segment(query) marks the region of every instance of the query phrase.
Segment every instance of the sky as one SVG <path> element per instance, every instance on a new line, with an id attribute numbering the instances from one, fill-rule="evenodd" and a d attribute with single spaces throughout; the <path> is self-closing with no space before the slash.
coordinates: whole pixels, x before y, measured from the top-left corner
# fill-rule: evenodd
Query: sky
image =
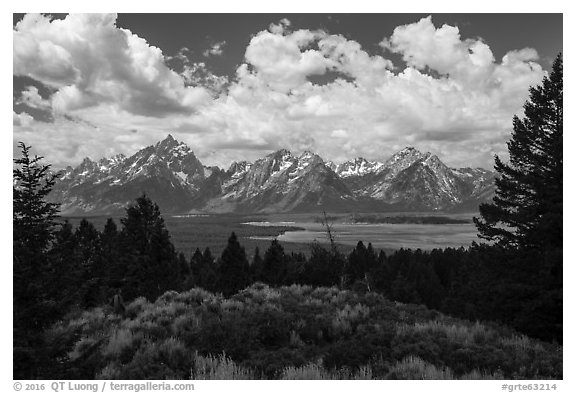
<path id="1" fill-rule="evenodd" d="M 449 166 L 492 168 L 494 153 L 505 157 L 514 114 L 520 115 L 530 87 L 540 83 L 562 47 L 562 14 L 122 14 L 26 15 L 13 14 L 13 152 L 18 156 L 17 141 L 26 142 L 56 168 L 79 164 L 85 156 L 96 159 L 121 153 L 129 155 L 170 135 L 189 145 L 203 164 L 228 167 L 232 161 L 254 160 L 283 147 L 297 154 L 309 149 L 327 160 L 341 162 L 358 157 L 382 161 L 407 145 L 436 154 Z"/>

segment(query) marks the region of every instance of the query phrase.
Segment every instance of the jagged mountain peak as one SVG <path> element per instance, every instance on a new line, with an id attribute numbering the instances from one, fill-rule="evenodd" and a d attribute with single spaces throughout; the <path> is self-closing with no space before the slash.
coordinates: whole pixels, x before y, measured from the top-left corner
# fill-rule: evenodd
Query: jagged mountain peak
<path id="1" fill-rule="evenodd" d="M 101 158 L 98 162 L 99 165 L 109 166 L 110 165 L 116 165 L 126 160 L 126 156 L 121 153 L 108 158 L 107 157 Z"/>
<path id="2" fill-rule="evenodd" d="M 169 135 L 163 140 L 157 143 L 153 148 L 156 153 L 161 156 L 184 156 L 188 154 L 193 153 L 188 145 L 183 142 L 177 141 L 171 134 L 167 134 Z"/>
<path id="3" fill-rule="evenodd" d="M 247 161 L 243 160 L 241 161 L 233 161 L 230 165 L 227 171 L 228 172 L 236 172 L 236 171 L 245 169 L 248 166 L 252 164 Z"/>
<path id="4" fill-rule="evenodd" d="M 425 156 L 426 154 L 417 149 L 412 146 L 408 146 L 400 150 L 391 156 L 387 161 L 390 162 L 396 161 L 408 158 L 421 158 Z"/>
<path id="5" fill-rule="evenodd" d="M 168 134 L 166 138 L 156 143 L 155 147 L 162 147 L 175 146 L 179 144 L 179 142 L 170 134 Z"/>
<path id="6" fill-rule="evenodd" d="M 267 155 L 266 157 L 285 160 L 288 159 L 293 159 L 294 157 L 292 153 L 288 150 L 284 148 L 282 148 Z"/>
<path id="7" fill-rule="evenodd" d="M 362 157 L 358 157 L 354 159 L 337 165 L 335 172 L 343 178 L 357 176 L 362 176 L 379 171 L 383 166 L 384 164 L 379 162 L 373 161 L 369 161 Z"/>
<path id="8" fill-rule="evenodd" d="M 424 153 L 411 146 L 402 149 L 385 162 L 371 161 L 361 156 L 337 165 L 324 161 L 317 153 L 307 150 L 297 155 L 286 149 L 274 151 L 252 163 L 245 161 L 233 162 L 226 171 L 204 166 L 189 147 L 169 134 L 164 140 L 142 149 L 128 158 L 121 154 L 95 161 L 87 157 L 79 166 L 66 168 L 61 179 L 55 188 L 54 201 L 62 203 L 64 211 L 75 214 L 118 211 L 122 209 L 144 190 L 168 212 L 185 212 L 195 208 L 208 211 L 281 212 L 305 209 L 313 210 L 328 206 L 341 209 L 359 208 L 380 209 L 449 209 L 466 203 L 470 206 L 493 195 L 493 172 L 477 168 L 450 169 L 435 155 L 429 152 Z"/>
<path id="9" fill-rule="evenodd" d="M 324 161 L 321 156 L 308 150 L 305 150 L 298 158 L 299 161 L 314 162 L 324 163 Z"/>

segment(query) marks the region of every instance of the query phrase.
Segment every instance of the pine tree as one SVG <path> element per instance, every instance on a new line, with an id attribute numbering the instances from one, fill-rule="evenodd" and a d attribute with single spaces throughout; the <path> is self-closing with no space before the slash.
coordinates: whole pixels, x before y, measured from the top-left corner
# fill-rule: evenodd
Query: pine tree
<path id="1" fill-rule="evenodd" d="M 259 247 L 256 247 L 254 253 L 253 260 L 252 258 L 252 262 L 250 265 L 251 275 L 253 279 L 253 281 L 261 281 L 262 279 L 262 273 L 264 261 L 260 255 L 260 252 Z"/>
<path id="2" fill-rule="evenodd" d="M 76 302 L 78 290 L 82 275 L 81 261 L 78 257 L 78 242 L 73 230 L 72 225 L 66 220 L 62 225 L 59 231 L 55 232 L 51 248 L 49 252 L 50 268 L 50 289 L 49 296 L 54 299 L 58 299 L 58 309 L 62 311 L 70 309 Z"/>
<path id="3" fill-rule="evenodd" d="M 14 357 L 14 379 L 29 379 L 37 377 L 34 365 L 42 355 L 41 350 L 40 331 L 59 316 L 55 301 L 52 295 L 51 265 L 47 253 L 57 228 L 56 221 L 59 205 L 45 200 L 57 180 L 57 175 L 50 173 L 50 165 L 41 164 L 42 157 L 30 155 L 30 147 L 21 142 L 18 145 L 22 152 L 22 157 L 14 160 L 13 181 L 13 317 L 14 335 L 13 339 Z"/>
<path id="4" fill-rule="evenodd" d="M 274 239 L 265 254 L 261 276 L 262 281 L 271 285 L 281 285 L 285 279 L 286 273 L 286 257 L 283 248 L 276 238 Z"/>
<path id="5" fill-rule="evenodd" d="M 473 218 L 479 232 L 479 237 L 493 241 L 502 246 L 514 248 L 561 248 L 563 240 L 562 229 L 562 194 L 563 156 L 562 152 L 563 116 L 563 67 L 562 54 L 559 54 L 554 63 L 551 74 L 544 78 L 542 85 L 530 88 L 530 97 L 524 106 L 524 119 L 514 116 L 512 137 L 508 144 L 510 161 L 507 165 L 496 155 L 495 160 L 495 168 L 499 175 L 496 180 L 496 194 L 492 203 L 480 205 L 481 218 Z"/>
<path id="6" fill-rule="evenodd" d="M 216 290 L 219 281 L 217 267 L 215 260 L 209 248 L 210 247 L 206 247 L 203 254 L 201 255 L 200 270 L 199 277 L 200 275 L 200 286 L 205 289 L 212 291 Z"/>
<path id="7" fill-rule="evenodd" d="M 129 299 L 139 296 L 145 296 L 152 301 L 167 290 L 177 288 L 182 284 L 178 282 L 179 270 L 177 255 L 170 240 L 170 236 L 160 212 L 158 205 L 149 199 L 146 195 L 140 196 L 134 204 L 126 209 L 126 217 L 121 219 L 123 227 L 121 233 L 122 256 L 126 265 L 126 276 L 123 283 L 125 287 L 123 291 L 125 299 Z"/>
<path id="8" fill-rule="evenodd" d="M 229 296 L 250 285 L 250 271 L 248 262 L 244 248 L 239 243 L 234 231 L 229 238 L 227 246 L 224 250 L 220 259 L 218 268 L 219 278 L 218 290 L 226 296 Z"/>
<path id="9" fill-rule="evenodd" d="M 99 266 L 101 270 L 102 277 L 105 277 L 106 286 L 110 287 L 113 286 L 115 281 L 119 281 L 122 277 L 123 271 L 119 256 L 119 233 L 116 224 L 112 218 L 108 218 L 100 237 L 101 248 L 100 251 L 100 262 Z"/>
<path id="10" fill-rule="evenodd" d="M 19 141 L 19 146 L 22 152 L 22 157 L 13 160 L 17 166 L 13 171 L 13 239 L 16 253 L 41 253 L 45 251 L 52 238 L 55 227 L 55 219 L 58 214 L 59 204 L 47 202 L 46 198 L 51 191 L 59 175 L 50 173 L 50 165 L 40 164 L 43 157 L 39 156 L 30 157 L 30 147 Z"/>

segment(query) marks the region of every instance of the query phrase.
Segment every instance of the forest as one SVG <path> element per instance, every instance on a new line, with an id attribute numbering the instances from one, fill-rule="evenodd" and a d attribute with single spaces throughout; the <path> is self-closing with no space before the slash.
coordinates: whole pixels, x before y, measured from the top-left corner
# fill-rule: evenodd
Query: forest
<path id="1" fill-rule="evenodd" d="M 58 204 L 45 201 L 58 176 L 21 142 L 22 157 L 14 160 L 13 262 L 14 266 L 14 378 L 21 379 L 376 379 L 562 379 L 562 262 L 562 56 L 557 57 L 552 74 L 539 87 L 531 89 L 531 100 L 525 104 L 526 119 L 514 118 L 514 131 L 508 146 L 511 158 L 509 165 L 496 158 L 497 190 L 493 203 L 480 205 L 480 216 L 474 219 L 480 236 L 492 243 L 457 249 L 414 250 L 403 249 L 387 254 L 361 242 L 347 255 L 340 251 L 336 242 L 327 247 L 312 243 L 310 255 L 287 251 L 274 239 L 267 249 L 248 255 L 234 232 L 220 255 L 213 255 L 209 247 L 187 256 L 176 251 L 157 205 L 144 194 L 135 200 L 119 223 L 109 218 L 101 232 L 85 219 L 76 228 L 59 218 Z"/>

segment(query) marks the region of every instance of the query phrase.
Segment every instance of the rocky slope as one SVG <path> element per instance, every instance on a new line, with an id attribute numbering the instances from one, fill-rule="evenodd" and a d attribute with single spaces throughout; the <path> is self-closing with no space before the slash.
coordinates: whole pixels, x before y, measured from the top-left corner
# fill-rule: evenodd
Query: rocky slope
<path id="1" fill-rule="evenodd" d="M 144 192 L 158 203 L 163 211 L 170 213 L 184 213 L 192 211 L 223 212 L 238 212 L 341 211 L 388 211 L 393 210 L 416 211 L 475 209 L 479 202 L 488 201 L 494 194 L 494 173 L 480 168 L 449 168 L 434 154 L 421 152 L 412 147 L 405 148 L 384 162 L 372 161 L 360 158 L 339 164 L 326 162 L 318 155 L 307 151 L 298 156 L 284 149 L 272 153 L 252 163 L 244 161 L 233 163 L 227 170 L 203 165 L 188 146 L 169 135 L 165 140 L 143 149 L 129 157 L 121 155 L 96 161 L 87 158 L 76 168 L 69 167 L 63 170 L 51 196 L 52 200 L 62 203 L 62 213 L 70 215 L 121 213 L 128 204 Z"/>

